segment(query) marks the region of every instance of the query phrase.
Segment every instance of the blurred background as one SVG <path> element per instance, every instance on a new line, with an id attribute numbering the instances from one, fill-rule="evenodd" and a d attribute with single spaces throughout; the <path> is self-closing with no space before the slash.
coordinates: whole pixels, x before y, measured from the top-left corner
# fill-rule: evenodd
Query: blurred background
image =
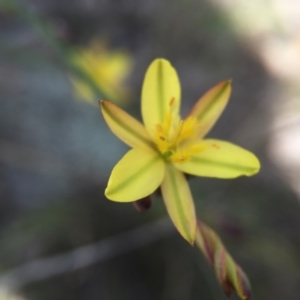
<path id="1" fill-rule="evenodd" d="M 20 300 L 101 299 L 221 300 L 226 298 L 217 281 L 214 273 L 198 250 L 189 246 L 178 234 L 168 218 L 161 198 L 154 195 L 152 208 L 145 214 L 138 213 L 131 204 L 120 204 L 108 201 L 103 194 L 111 169 L 127 150 L 126 146 L 111 133 L 99 112 L 97 100 L 110 99 L 140 119 L 140 94 L 144 73 L 154 58 L 163 57 L 171 61 L 177 70 L 182 84 L 183 115 L 202 94 L 221 80 L 232 78 L 233 94 L 226 110 L 209 136 L 233 142 L 254 152 L 261 159 L 262 171 L 254 177 L 225 180 L 194 178 L 190 181 L 199 218 L 217 230 L 232 255 L 248 275 L 256 299 L 299 299 L 300 289 L 300 20 L 300 2 L 296 0 L 162 0 L 158 1 L 76 0 L 0 0 L 0 287 L 0 299 Z"/>

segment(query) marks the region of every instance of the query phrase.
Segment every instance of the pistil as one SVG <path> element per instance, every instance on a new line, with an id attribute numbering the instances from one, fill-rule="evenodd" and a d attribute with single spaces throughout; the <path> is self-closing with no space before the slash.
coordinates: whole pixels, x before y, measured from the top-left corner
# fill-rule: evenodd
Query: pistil
<path id="1" fill-rule="evenodd" d="M 199 149 L 199 141 L 196 139 L 199 126 L 196 119 L 191 117 L 184 120 L 180 120 L 178 113 L 174 109 L 175 98 L 172 98 L 169 103 L 169 108 L 163 121 L 162 124 L 157 124 L 156 127 L 155 142 L 159 150 L 164 158 L 176 162 L 183 162 L 189 159 L 191 155 L 198 151 L 201 151 L 201 146 Z"/>

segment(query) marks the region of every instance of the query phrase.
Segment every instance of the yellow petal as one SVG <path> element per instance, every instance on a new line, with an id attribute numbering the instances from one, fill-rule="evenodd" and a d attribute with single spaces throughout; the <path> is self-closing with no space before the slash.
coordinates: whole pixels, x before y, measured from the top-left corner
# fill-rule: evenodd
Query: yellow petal
<path id="1" fill-rule="evenodd" d="M 144 126 L 137 120 L 131 116 L 123 110 L 111 102 L 107 101 L 101 101 L 101 110 L 105 120 L 112 131 L 115 135 L 128 145 L 134 148 L 136 147 L 146 149 L 153 148 L 152 142 Z"/>
<path id="2" fill-rule="evenodd" d="M 202 141 L 203 150 L 196 154 L 192 154 L 189 160 L 182 163 L 177 163 L 175 164 L 178 169 L 186 173 L 204 177 L 229 178 L 233 178 L 244 175 L 249 176 L 256 174 L 260 168 L 260 163 L 256 156 L 252 153 L 236 145 L 223 141 L 208 139 Z"/>
<path id="3" fill-rule="evenodd" d="M 195 210 L 192 196 L 190 191 L 189 186 L 183 173 L 176 169 L 170 164 L 166 164 L 166 170 L 165 177 L 161 186 L 162 193 L 165 204 L 168 212 L 175 226 L 183 237 L 190 243 L 193 244 L 195 239 L 196 233 L 196 221 Z"/>
<path id="4" fill-rule="evenodd" d="M 180 83 L 176 71 L 167 60 L 161 59 L 157 59 L 152 62 L 147 71 L 144 80 L 142 91 L 142 113 L 143 121 L 150 135 L 154 138 L 155 134 L 155 129 L 157 124 L 162 124 L 169 109 L 172 102 L 172 111 L 174 115 L 178 114 L 180 106 L 180 92 L 181 94 Z"/>
<path id="5" fill-rule="evenodd" d="M 147 196 L 154 192 L 162 182 L 165 171 L 165 163 L 157 152 L 153 150 L 145 151 L 141 149 L 132 149 L 127 152 L 114 168 L 109 179 L 105 194 L 108 199 L 119 202 L 130 202 L 138 200 Z"/>
<path id="6" fill-rule="evenodd" d="M 201 138 L 207 134 L 216 122 L 226 106 L 230 96 L 231 92 L 231 81 L 223 81 L 218 84 L 211 89 L 201 97 L 193 107 L 187 117 L 195 117 L 197 120 L 200 126 L 198 133 L 200 138 Z"/>

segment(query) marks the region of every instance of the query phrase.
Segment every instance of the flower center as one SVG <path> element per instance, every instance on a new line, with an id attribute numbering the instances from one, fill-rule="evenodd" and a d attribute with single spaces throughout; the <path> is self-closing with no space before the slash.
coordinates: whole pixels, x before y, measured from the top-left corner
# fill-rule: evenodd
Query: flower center
<path id="1" fill-rule="evenodd" d="M 189 159 L 191 155 L 199 152 L 204 149 L 203 145 L 201 141 L 197 140 L 197 136 L 199 125 L 196 118 L 192 117 L 189 117 L 183 120 L 181 120 L 175 105 L 175 98 L 172 98 L 169 103 L 169 107 L 162 123 L 156 125 L 155 138 L 155 142 L 159 150 L 162 154 L 164 158 L 170 160 L 174 162 L 183 162 Z"/>

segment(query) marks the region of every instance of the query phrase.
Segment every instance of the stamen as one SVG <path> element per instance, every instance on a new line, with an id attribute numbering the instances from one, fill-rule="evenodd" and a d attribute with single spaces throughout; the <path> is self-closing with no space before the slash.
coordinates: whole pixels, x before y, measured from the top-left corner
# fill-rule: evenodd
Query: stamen
<path id="1" fill-rule="evenodd" d="M 165 117 L 162 123 L 156 125 L 155 141 L 158 149 L 162 154 L 165 159 L 170 159 L 175 162 L 183 162 L 187 160 L 195 153 L 200 151 L 204 148 L 197 143 L 195 137 L 197 136 L 197 132 L 199 128 L 199 125 L 196 118 L 190 117 L 183 120 L 179 120 L 179 116 L 175 106 L 176 100 L 173 96 L 169 102 L 169 108 L 166 113 Z"/>
<path id="2" fill-rule="evenodd" d="M 175 102 L 175 97 L 172 97 L 169 103 L 169 106 L 172 107 Z"/>

